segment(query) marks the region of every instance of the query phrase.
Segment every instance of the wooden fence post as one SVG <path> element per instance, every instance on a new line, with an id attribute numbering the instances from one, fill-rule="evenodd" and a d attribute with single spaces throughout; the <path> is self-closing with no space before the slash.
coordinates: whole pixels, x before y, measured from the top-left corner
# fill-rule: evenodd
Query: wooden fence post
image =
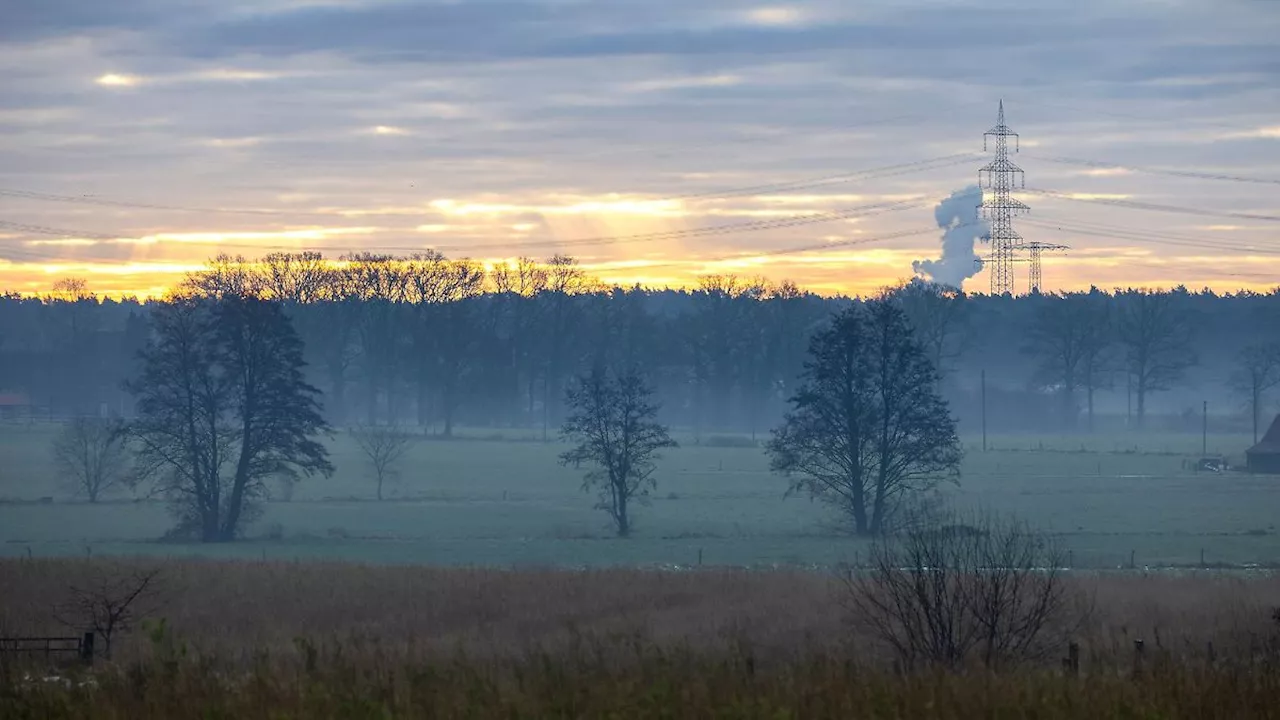
<path id="1" fill-rule="evenodd" d="M 80 659 L 87 665 L 92 665 L 94 660 L 95 633 L 91 631 L 84 633 L 82 639 L 80 647 Z"/>
<path id="2" fill-rule="evenodd" d="M 1069 671 L 1072 676 L 1078 676 L 1079 672 L 1079 647 L 1078 643 L 1073 641 L 1069 644 L 1068 651 L 1068 666 Z"/>

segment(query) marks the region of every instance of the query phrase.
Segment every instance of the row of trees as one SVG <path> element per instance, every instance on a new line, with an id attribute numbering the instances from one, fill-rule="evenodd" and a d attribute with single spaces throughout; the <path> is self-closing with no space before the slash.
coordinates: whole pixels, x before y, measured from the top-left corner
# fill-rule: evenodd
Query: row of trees
<path id="1" fill-rule="evenodd" d="M 684 291 L 608 288 L 591 279 L 571 257 L 557 256 L 543 263 L 525 259 L 494 268 L 429 252 L 409 257 L 361 254 L 330 261 L 315 253 L 277 254 L 254 261 L 220 256 L 190 281 L 191 290 L 212 297 L 230 293 L 280 301 L 304 344 L 307 380 L 325 394 L 326 419 L 337 425 L 416 424 L 449 435 L 457 424 L 536 427 L 549 434 L 567 417 L 562 403 L 567 380 L 599 363 L 646 366 L 668 423 L 709 432 L 759 432 L 779 422 L 802 369 L 805 340 L 816 327 L 851 302 L 804 293 L 794 285 L 720 275 L 704 277 L 697 289 Z M 963 423 L 977 423 L 979 376 L 985 369 L 989 382 L 988 412 L 991 429 L 1074 429 L 1082 417 L 1091 427 L 1098 415 L 1128 415 L 1135 426 L 1145 422 L 1157 393 L 1180 400 L 1165 403 L 1165 413 L 1235 390 L 1234 406 L 1263 405 L 1278 373 L 1273 341 L 1280 323 L 1280 295 L 1123 291 L 1004 298 L 965 294 L 917 281 L 893 290 Z M 121 381 L 134 373 L 153 303 L 100 300 L 72 281 L 45 299 L 0 298 L 0 391 L 23 393 L 52 415 L 132 413 L 131 399 L 117 392 Z"/>
<path id="2" fill-rule="evenodd" d="M 139 370 L 125 386 L 136 399 L 136 418 L 127 421 L 80 418 L 68 424 L 54 451 L 61 467 L 94 500 L 114 483 L 143 484 L 172 503 L 180 531 L 210 542 L 233 540 L 267 493 L 267 484 L 334 472 L 322 437 L 332 431 L 322 411 L 321 394 L 305 377 L 304 345 L 286 311 L 286 302 L 268 297 L 221 268 L 198 275 L 151 309 L 149 339 L 139 354 Z M 859 534 L 881 533 L 906 498 L 957 472 L 961 454 L 953 417 L 937 391 L 940 378 L 899 299 L 891 293 L 866 303 L 848 306 L 811 339 L 791 409 L 768 445 L 775 470 L 792 478 L 791 491 L 807 491 L 841 508 Z M 561 462 L 585 470 L 583 490 L 599 492 L 599 508 L 611 516 L 620 535 L 629 534 L 631 503 L 652 490 L 659 451 L 676 445 L 658 418 L 659 405 L 645 366 L 633 357 L 601 354 L 588 371 L 571 379 L 564 396 L 569 411 L 560 433 L 573 446 L 561 455 Z M 364 425 L 352 433 L 374 466 L 379 488 L 404 448 L 404 436 Z"/>

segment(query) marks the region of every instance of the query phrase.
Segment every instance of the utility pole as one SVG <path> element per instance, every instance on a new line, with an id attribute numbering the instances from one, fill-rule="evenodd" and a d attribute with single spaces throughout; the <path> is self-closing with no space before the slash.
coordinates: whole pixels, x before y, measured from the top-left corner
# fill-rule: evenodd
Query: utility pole
<path id="1" fill-rule="evenodd" d="M 1202 428 L 1202 457 L 1207 456 L 1207 429 L 1208 425 L 1207 410 L 1207 400 L 1203 401 Z"/>
<path id="2" fill-rule="evenodd" d="M 982 435 L 982 450 L 985 454 L 987 450 L 987 399 L 986 392 L 985 369 L 981 370 L 981 413 Z"/>
<path id="3" fill-rule="evenodd" d="M 1012 294 L 1014 251 L 1024 249 L 1023 239 L 1013 228 L 1012 219 L 1015 214 L 1028 210 L 1028 206 L 1012 196 L 1016 184 L 1025 187 L 1025 176 L 1022 169 L 1009 160 L 1008 139 L 1014 138 L 1014 152 L 1019 151 L 1019 136 L 1005 124 L 1003 101 L 1000 100 L 997 125 L 984 134 L 984 151 L 989 148 L 989 139 L 994 139 L 994 160 L 979 170 L 979 184 L 984 192 L 981 208 L 983 216 L 989 223 L 989 230 L 985 238 L 991 245 L 989 263 L 992 295 Z"/>

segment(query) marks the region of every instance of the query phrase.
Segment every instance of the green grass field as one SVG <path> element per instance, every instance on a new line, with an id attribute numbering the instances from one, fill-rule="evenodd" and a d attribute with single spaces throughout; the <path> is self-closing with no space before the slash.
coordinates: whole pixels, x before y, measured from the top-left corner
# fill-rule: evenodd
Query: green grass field
<path id="1" fill-rule="evenodd" d="M 607 516 L 592 509 L 593 498 L 581 492 L 579 474 L 555 462 L 562 447 L 508 435 L 508 440 L 483 439 L 479 431 L 471 439 L 416 441 L 382 502 L 375 501 L 372 476 L 349 437 L 337 436 L 332 446 L 336 475 L 299 484 L 291 500 L 270 502 L 244 542 L 218 547 L 157 542 L 171 523 L 163 503 L 134 501 L 126 492 L 96 506 L 70 499 L 49 461 L 55 425 L 0 425 L 0 555 L 185 554 L 281 559 L 318 557 L 383 562 L 501 565 L 695 564 L 722 565 L 825 564 L 856 560 L 861 543 L 832 531 L 832 516 L 822 505 L 803 498 L 782 499 L 786 481 L 769 473 L 767 458 L 758 448 L 696 446 L 690 436 L 659 465 L 658 490 L 649 507 L 637 507 L 635 535 L 623 541 L 613 537 Z M 1200 453 L 1199 436 L 1120 436 L 992 437 L 992 451 L 983 454 L 970 437 L 960 487 L 948 490 L 956 505 L 1012 513 L 1062 538 L 1076 567 L 1118 567 L 1134 557 L 1138 566 L 1200 563 L 1262 564 L 1280 563 L 1277 510 L 1280 506 L 1280 478 L 1233 473 L 1193 473 L 1182 464 Z M 1239 462 L 1249 437 L 1209 437 L 1209 447 Z"/>

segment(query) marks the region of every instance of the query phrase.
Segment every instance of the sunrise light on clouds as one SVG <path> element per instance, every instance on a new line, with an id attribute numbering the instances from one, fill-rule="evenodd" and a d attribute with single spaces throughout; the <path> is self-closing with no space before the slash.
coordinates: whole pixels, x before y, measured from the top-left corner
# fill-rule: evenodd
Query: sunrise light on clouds
<path id="1" fill-rule="evenodd" d="M 98 292 L 153 294 L 219 251 L 252 256 L 282 250 L 417 252 L 430 248 L 491 262 L 568 252 L 608 283 L 690 286 L 702 272 L 735 272 L 792 280 L 822 292 L 862 293 L 913 275 L 912 261 L 940 258 L 942 231 L 934 209 L 954 192 L 974 184 L 1000 99 L 1024 152 L 1011 157 L 1026 171 L 1031 224 L 1018 227 L 1024 238 L 1072 248 L 1045 260 L 1045 285 L 1056 289 L 1180 282 L 1222 289 L 1271 285 L 1256 252 L 1275 237 L 1275 179 L 1280 177 L 1280 105 L 1265 71 L 1276 17 L 1248 7 L 1229 17 L 1189 3 L 1145 8 L 1095 36 L 1110 4 L 1054 2 L 1042 8 L 1048 20 L 1025 28 L 1012 15 L 976 16 L 946 4 L 874 2 L 852 6 L 820 1 L 746 6 L 735 3 L 602 5 L 564 10 L 533 0 L 499 11 L 482 3 L 441 6 L 356 1 L 325 5 L 273 2 L 248 15 L 221 3 L 195 3 L 187 10 L 129 0 L 129 32 L 94 11 L 36 18 L 0 50 L 0 70 L 11 78 L 0 126 L 0 289 L 39 293 L 62 274 L 82 274 Z M 1010 38 L 998 63 L 979 38 L 997 31 Z M 966 280 L 966 290 L 986 291 L 984 270 Z M 1204 68 L 1191 49 L 1216 59 Z"/>

